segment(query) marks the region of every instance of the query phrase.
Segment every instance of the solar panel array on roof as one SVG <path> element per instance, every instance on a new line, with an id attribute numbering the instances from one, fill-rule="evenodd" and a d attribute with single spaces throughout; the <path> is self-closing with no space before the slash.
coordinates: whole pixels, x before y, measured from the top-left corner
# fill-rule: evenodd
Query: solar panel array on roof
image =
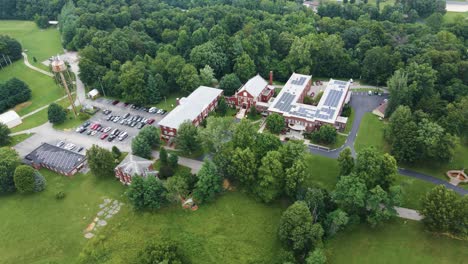
<path id="1" fill-rule="evenodd" d="M 346 81 L 334 80 L 334 83 L 340 85 L 345 85 L 348 83 Z"/>
<path id="2" fill-rule="evenodd" d="M 337 107 L 339 103 L 341 97 L 343 93 L 343 91 L 331 90 L 330 91 L 324 103 L 324 106 L 335 107 Z"/>
<path id="3" fill-rule="evenodd" d="M 305 82 L 307 78 L 305 77 L 301 77 L 297 79 L 291 81 L 291 84 L 295 85 L 299 85 L 300 86 L 304 85 Z"/>
<path id="4" fill-rule="evenodd" d="M 330 119 L 334 116 L 335 110 L 335 109 L 330 108 L 322 107 L 317 113 L 316 117 L 321 119 L 326 120 Z"/>
<path id="5" fill-rule="evenodd" d="M 292 106 L 290 105 L 292 104 L 295 97 L 293 94 L 285 92 L 286 93 L 283 93 L 274 107 L 275 108 L 279 110 L 284 112 L 288 112 L 290 111 Z"/>

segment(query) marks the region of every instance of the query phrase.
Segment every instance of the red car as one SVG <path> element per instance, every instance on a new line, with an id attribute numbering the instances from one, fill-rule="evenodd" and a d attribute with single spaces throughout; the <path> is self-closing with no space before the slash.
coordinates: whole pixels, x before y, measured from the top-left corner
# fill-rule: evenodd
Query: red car
<path id="1" fill-rule="evenodd" d="M 94 124 L 92 129 L 94 130 L 98 130 L 101 126 L 101 125 L 97 123 L 95 124 Z"/>
<path id="2" fill-rule="evenodd" d="M 121 101 L 118 100 L 116 100 L 112 102 L 112 105 L 116 105 Z"/>
<path id="3" fill-rule="evenodd" d="M 156 121 L 153 119 L 148 119 L 147 122 L 147 124 L 152 124 Z"/>
<path id="4" fill-rule="evenodd" d="M 101 135 L 100 139 L 103 140 L 108 137 L 108 134 L 105 134 Z"/>

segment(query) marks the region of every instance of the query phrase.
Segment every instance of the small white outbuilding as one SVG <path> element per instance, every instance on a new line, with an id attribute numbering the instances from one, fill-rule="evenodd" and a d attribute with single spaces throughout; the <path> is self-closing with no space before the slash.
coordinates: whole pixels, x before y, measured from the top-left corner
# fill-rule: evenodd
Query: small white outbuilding
<path id="1" fill-rule="evenodd" d="M 8 128 L 12 128 L 21 124 L 22 122 L 21 118 L 15 111 L 11 110 L 0 115 L 0 123 L 2 123 L 6 124 Z"/>
<path id="2" fill-rule="evenodd" d="M 88 92 L 87 96 L 88 94 L 88 98 L 93 99 L 93 100 L 99 96 L 99 91 L 96 89 L 91 90 L 90 92 Z"/>

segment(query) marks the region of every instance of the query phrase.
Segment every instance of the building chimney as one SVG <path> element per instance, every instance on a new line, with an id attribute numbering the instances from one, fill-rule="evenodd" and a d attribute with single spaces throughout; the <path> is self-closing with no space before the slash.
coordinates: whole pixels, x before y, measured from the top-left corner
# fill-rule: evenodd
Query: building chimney
<path id="1" fill-rule="evenodd" d="M 273 71 L 270 71 L 269 76 L 269 85 L 273 85 Z"/>
<path id="2" fill-rule="evenodd" d="M 176 98 L 176 105 L 180 105 L 180 99 L 178 98 Z"/>

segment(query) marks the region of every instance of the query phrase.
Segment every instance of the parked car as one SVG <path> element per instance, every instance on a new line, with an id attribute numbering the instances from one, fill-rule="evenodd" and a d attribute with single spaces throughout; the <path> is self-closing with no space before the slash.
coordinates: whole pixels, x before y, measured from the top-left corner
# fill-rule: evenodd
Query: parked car
<path id="1" fill-rule="evenodd" d="M 128 137 L 128 134 L 125 133 L 119 137 L 119 141 L 122 141 Z"/>
<path id="2" fill-rule="evenodd" d="M 116 136 L 114 135 L 110 135 L 112 136 L 109 136 L 107 140 L 110 142 L 114 140 Z"/>
<path id="3" fill-rule="evenodd" d="M 151 119 L 153 118 L 147 120 L 147 124 L 153 124 L 155 121 L 155 119 Z"/>
<path id="4" fill-rule="evenodd" d="M 130 124 L 131 127 L 135 127 L 135 126 L 137 123 L 138 122 L 134 121 Z"/>
<path id="5" fill-rule="evenodd" d="M 140 122 L 137 127 L 138 129 L 142 129 L 144 127 L 145 123 L 141 122 Z"/>
<path id="6" fill-rule="evenodd" d="M 101 135 L 100 139 L 103 140 L 108 137 L 108 134 L 105 133 Z"/>
<path id="7" fill-rule="evenodd" d="M 80 152 L 85 148 L 81 147 L 76 151 L 78 152 Z"/>
<path id="8" fill-rule="evenodd" d="M 75 132 L 79 132 L 77 133 L 81 132 L 82 128 L 83 130 L 83 127 L 79 127 L 77 128 L 76 128 Z"/>
<path id="9" fill-rule="evenodd" d="M 167 113 L 167 111 L 163 109 L 162 110 L 161 115 L 163 115 Z"/>
<path id="10" fill-rule="evenodd" d="M 97 130 L 96 132 L 95 130 L 91 132 L 91 136 L 93 136 L 97 134 Z"/>
<path id="11" fill-rule="evenodd" d="M 85 121 L 87 122 L 83 123 L 82 127 L 87 127 L 91 124 L 90 123 L 89 121 Z"/>
<path id="12" fill-rule="evenodd" d="M 93 131 L 92 130 L 88 130 L 87 135 L 91 135 Z"/>
<path id="13" fill-rule="evenodd" d="M 116 116 L 118 117 L 114 118 L 113 122 L 116 123 L 120 120 L 120 116 Z"/>
<path id="14" fill-rule="evenodd" d="M 125 119 L 129 117 L 130 115 L 130 113 L 126 113 L 123 117 Z"/>
<path id="15" fill-rule="evenodd" d="M 126 120 L 125 119 L 121 119 L 119 123 L 122 125 L 124 124 Z"/>
<path id="16" fill-rule="evenodd" d="M 63 141 L 59 141 L 56 145 L 58 147 L 62 147 L 65 143 Z"/>
<path id="17" fill-rule="evenodd" d="M 80 128 L 82 129 L 78 132 L 82 134 L 83 133 L 86 131 L 86 128 L 82 127 L 84 128 Z"/>
<path id="18" fill-rule="evenodd" d="M 129 104 L 130 103 L 124 102 L 124 107 L 127 107 Z"/>
<path id="19" fill-rule="evenodd" d="M 110 131 L 111 129 L 111 127 L 106 127 L 103 132 L 106 133 Z"/>
<path id="20" fill-rule="evenodd" d="M 116 100 L 112 102 L 112 105 L 116 105 L 121 101 L 118 100 Z"/>

